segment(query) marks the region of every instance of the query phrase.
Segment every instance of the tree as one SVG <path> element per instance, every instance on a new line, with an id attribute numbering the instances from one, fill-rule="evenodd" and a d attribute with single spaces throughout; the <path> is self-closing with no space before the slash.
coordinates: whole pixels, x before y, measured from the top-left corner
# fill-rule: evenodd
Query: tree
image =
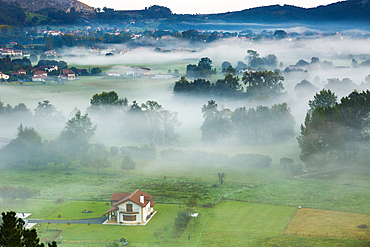
<path id="1" fill-rule="evenodd" d="M 90 140 L 94 136 L 96 129 L 96 125 L 93 125 L 90 118 L 87 113 L 84 115 L 82 115 L 80 110 L 78 110 L 73 118 L 67 121 L 64 128 L 59 137 L 62 143 L 64 143 L 68 153 L 71 155 L 80 155 L 88 150 Z"/>
<path id="2" fill-rule="evenodd" d="M 97 174 L 99 174 L 100 169 L 110 167 L 111 163 L 108 158 L 109 154 L 109 152 L 108 152 L 103 144 L 96 144 L 90 151 L 88 154 L 83 155 L 82 159 L 82 163 L 86 166 L 90 166 L 97 169 Z"/>
<path id="3" fill-rule="evenodd" d="M 37 60 L 37 55 L 35 54 L 30 54 L 30 58 L 29 58 L 31 62 L 36 62 Z"/>
<path id="4" fill-rule="evenodd" d="M 218 178 L 220 185 L 223 185 L 225 181 L 228 176 L 223 172 L 220 171 L 218 174 Z"/>
<path id="5" fill-rule="evenodd" d="M 224 61 L 221 66 L 222 68 L 222 72 L 225 72 L 228 67 L 232 67 L 231 63 L 227 61 Z"/>
<path id="6" fill-rule="evenodd" d="M 240 61 L 238 61 L 236 68 L 237 71 L 241 70 L 246 68 L 247 66 L 244 62 Z"/>
<path id="7" fill-rule="evenodd" d="M 236 73 L 236 69 L 235 69 L 230 66 L 226 69 L 225 73 L 226 71 L 226 75 L 227 74 L 235 75 Z"/>
<path id="8" fill-rule="evenodd" d="M 191 218 L 191 215 L 190 217 L 189 212 L 184 211 L 180 211 L 179 213 L 178 211 L 177 217 L 175 219 L 174 227 L 175 231 L 180 232 L 182 232 L 187 226 Z"/>
<path id="9" fill-rule="evenodd" d="M 0 227 L 0 246 L 24 246 L 22 240 L 24 232 L 24 226 L 25 224 L 23 220 L 19 218 L 16 218 L 16 213 L 14 212 L 10 212 L 4 213 L 3 211 L 2 216 L 3 223 Z"/>
<path id="10" fill-rule="evenodd" d="M 212 142 L 219 141 L 229 134 L 231 122 L 231 113 L 229 109 L 225 109 L 221 111 L 217 110 L 218 106 L 216 102 L 211 99 L 208 103 L 203 105 L 201 111 L 202 111 L 204 120 L 202 125 L 200 128 L 202 135 L 201 141 L 208 142 Z"/>
<path id="11" fill-rule="evenodd" d="M 162 107 L 158 102 L 150 100 L 147 100 L 145 104 L 144 103 L 141 105 L 141 109 L 143 109 L 149 125 L 150 130 L 149 133 L 150 136 L 149 139 L 152 142 L 158 142 L 161 134 L 161 128 L 159 120 L 160 111 L 162 110 Z"/>
<path id="12" fill-rule="evenodd" d="M 203 57 L 198 63 L 198 65 L 191 64 L 187 65 L 186 74 L 187 77 L 205 78 L 209 77 L 213 74 L 216 74 L 216 69 L 212 69 L 212 61 L 210 58 L 206 57 Z"/>
<path id="13" fill-rule="evenodd" d="M 51 104 L 50 104 L 49 100 L 45 100 L 42 102 L 38 102 L 38 106 L 34 109 L 35 115 L 35 117 L 40 119 L 41 120 L 53 120 L 60 121 L 65 118 L 63 117 L 61 112 L 58 112 L 55 106 Z M 44 121 L 41 122 L 44 123 Z"/>
<path id="14" fill-rule="evenodd" d="M 16 217 L 16 212 L 6 212 L 8 213 L 2 212 L 2 223 L 0 226 L 0 246 L 6 246 L 29 247 L 42 247 L 45 245 L 39 241 L 36 230 L 34 229 L 29 230 L 24 228 L 25 222 L 21 219 Z M 48 247 L 56 247 L 57 245 L 55 241 L 48 245 Z"/>
<path id="15" fill-rule="evenodd" d="M 126 155 L 125 156 L 122 162 L 121 168 L 122 170 L 126 170 L 129 174 L 129 170 L 135 170 L 135 165 L 136 165 L 135 163 L 130 156 Z"/>
<path id="16" fill-rule="evenodd" d="M 285 168 L 290 167 L 288 166 L 294 165 L 294 160 L 289 158 L 284 157 L 280 159 L 280 165 L 284 167 Z"/>
<path id="17" fill-rule="evenodd" d="M 110 154 L 113 156 L 117 155 L 118 151 L 119 153 L 119 148 L 116 146 L 112 146 L 110 150 Z"/>
<path id="18" fill-rule="evenodd" d="M 261 65 L 260 64 L 262 59 L 260 57 L 259 53 L 256 51 L 250 49 L 250 50 L 247 51 L 247 57 L 246 55 L 245 59 L 248 63 L 249 66 L 253 68 L 256 68 Z"/>
<path id="19" fill-rule="evenodd" d="M 103 72 L 102 71 L 99 67 L 95 67 L 91 69 L 91 75 L 99 75 Z"/>
<path id="20" fill-rule="evenodd" d="M 262 95 L 273 96 L 281 93 L 284 89 L 283 83 L 284 77 L 280 75 L 276 70 L 276 72 L 264 70 L 266 71 L 249 72 L 245 72 L 242 78 L 242 80 L 247 87 L 246 91 L 249 96 L 255 96 Z"/>
<path id="21" fill-rule="evenodd" d="M 17 130 L 17 138 L 13 140 L 7 145 L 2 150 L 4 160 L 8 164 L 19 164 L 23 163 L 27 164 L 35 166 L 37 170 L 39 165 L 46 165 L 45 155 L 44 148 L 41 137 L 37 131 L 32 127 L 24 127 L 21 123 Z"/>
<path id="22" fill-rule="evenodd" d="M 309 104 L 311 112 L 312 111 L 317 107 L 329 107 L 334 106 L 337 101 L 337 97 L 333 91 L 332 93 L 330 89 L 327 90 L 323 89 L 320 92 L 315 94 L 313 100 L 309 100 Z"/>
<path id="23" fill-rule="evenodd" d="M 175 141 L 179 138 L 179 134 L 177 133 L 176 132 L 176 128 L 180 126 L 181 124 L 178 119 L 178 113 L 176 112 L 172 112 L 168 110 L 161 110 L 159 113 L 159 123 L 161 128 L 161 132 L 164 143 L 168 145 L 171 141 Z"/>
<path id="24" fill-rule="evenodd" d="M 287 33 L 283 30 L 275 30 L 274 35 L 276 39 L 283 39 L 287 37 Z"/>
<path id="25" fill-rule="evenodd" d="M 128 106 L 128 102 L 127 98 L 119 98 L 118 94 L 114 91 L 109 91 L 111 92 L 103 92 L 100 94 L 94 94 L 90 101 L 90 109 L 102 111 L 108 111 L 114 109 L 123 109 L 127 107 Z"/>

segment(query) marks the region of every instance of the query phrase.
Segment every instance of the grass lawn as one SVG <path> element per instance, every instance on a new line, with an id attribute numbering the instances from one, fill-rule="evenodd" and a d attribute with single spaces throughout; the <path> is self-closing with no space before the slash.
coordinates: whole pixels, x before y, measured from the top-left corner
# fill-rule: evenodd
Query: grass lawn
<path id="1" fill-rule="evenodd" d="M 323 182 L 327 182 L 344 185 L 352 185 L 357 186 L 370 187 L 370 169 L 367 167 L 350 167 L 352 168 L 345 169 L 341 169 L 321 174 L 313 174 L 309 176 L 306 176 L 301 179 L 313 180 Z"/>
<path id="2" fill-rule="evenodd" d="M 53 224 L 43 224 L 39 227 L 38 234 L 40 238 L 44 238 L 51 234 L 45 229 L 55 229 L 62 230 L 61 234 L 62 238 L 66 243 L 60 245 L 86 246 L 81 241 L 85 240 L 89 243 L 95 242 L 94 246 L 106 246 L 107 241 L 119 240 L 123 235 L 129 243 L 134 246 L 195 246 L 199 239 L 202 230 L 205 226 L 210 209 L 204 208 L 195 209 L 196 212 L 201 212 L 201 215 L 197 222 L 195 226 L 195 219 L 191 219 L 187 229 L 185 231 L 181 236 L 175 238 L 172 229 L 173 224 L 178 212 L 181 210 L 178 205 L 170 205 L 156 204 L 154 208 L 157 212 L 146 226 L 95 225 Z M 160 233 L 157 239 L 153 234 L 156 232 Z M 105 243 L 96 243 L 97 241 L 103 242 Z"/>
<path id="3" fill-rule="evenodd" d="M 231 195 L 230 198 L 244 200 L 254 202 L 266 202 L 276 204 L 299 206 L 310 208 L 326 209 L 350 212 L 370 214 L 370 209 L 368 206 L 370 202 L 370 190 L 366 187 L 361 187 L 335 184 L 331 183 L 323 183 L 311 181 L 305 181 L 281 179 L 252 188 L 248 188 L 243 192 Z"/>
<path id="4" fill-rule="evenodd" d="M 292 207 L 273 205 L 228 201 L 224 201 L 212 210 L 209 220 L 203 234 L 200 244 L 203 246 L 240 246 L 253 245 L 254 242 L 265 236 L 277 236 L 282 234 L 286 225 L 287 221 L 294 211 L 296 209 Z"/>
<path id="5" fill-rule="evenodd" d="M 24 202 L 19 201 L 21 200 L 15 200 L 15 201 L 11 203 L 7 203 L 2 201 L 0 201 L 0 212 L 7 212 L 11 211 L 28 213 L 32 213 L 31 217 L 29 218 L 40 219 L 44 219 L 46 218 L 61 206 L 62 205 L 55 202 L 57 201 L 53 200 L 48 200 L 32 199 L 28 199 Z"/>
<path id="6" fill-rule="evenodd" d="M 70 201 L 63 203 L 45 219 L 55 220 L 58 219 L 64 220 L 67 219 L 69 220 L 78 219 L 93 218 L 100 217 L 111 207 L 109 202 L 107 206 L 105 202 L 82 201 L 81 201 Z M 88 211 L 92 211 L 92 213 L 84 213 L 82 212 L 87 209 Z M 61 218 L 57 218 L 59 214 L 61 214 Z"/>
<path id="7" fill-rule="evenodd" d="M 61 198 L 66 202 L 76 200 L 89 200 L 105 202 L 109 202 L 112 193 L 131 192 L 139 188 L 149 194 L 154 196 L 154 201 L 168 203 L 177 203 L 186 200 L 197 193 L 202 199 L 198 200 L 200 204 L 208 203 L 212 203 L 223 195 L 239 189 L 243 186 L 239 185 L 233 185 L 213 186 L 217 181 L 207 182 L 187 180 L 185 177 L 172 179 L 170 177 L 165 180 L 163 178 L 153 178 L 121 176 L 90 174 L 83 173 L 83 170 L 71 170 L 72 175 L 65 175 L 65 171 L 49 166 L 38 169 L 3 169 L 0 175 L 0 186 L 25 186 L 40 192 L 35 198 L 44 199 L 51 199 L 56 201 Z M 83 211 L 87 207 L 84 206 L 76 211 Z"/>
<path id="8" fill-rule="evenodd" d="M 326 237 L 327 236 L 334 238 L 354 238 L 358 239 L 365 238 L 370 239 L 370 228 L 358 228 L 358 226 L 363 225 L 370 226 L 370 215 L 342 212 L 329 210 L 311 209 L 303 208 L 296 211 L 290 222 L 286 231 L 286 235 L 322 236 Z"/>

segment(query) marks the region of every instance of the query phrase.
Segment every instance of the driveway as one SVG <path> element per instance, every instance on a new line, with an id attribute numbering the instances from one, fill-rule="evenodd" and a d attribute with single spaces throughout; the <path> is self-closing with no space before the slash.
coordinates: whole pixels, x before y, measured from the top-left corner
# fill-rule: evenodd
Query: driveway
<path id="1" fill-rule="evenodd" d="M 54 220 L 36 219 L 27 219 L 28 221 L 28 223 L 43 223 L 62 224 L 68 224 L 66 223 L 75 224 L 101 224 L 107 220 L 107 217 L 101 217 L 97 218 L 84 219 L 76 220 Z"/>

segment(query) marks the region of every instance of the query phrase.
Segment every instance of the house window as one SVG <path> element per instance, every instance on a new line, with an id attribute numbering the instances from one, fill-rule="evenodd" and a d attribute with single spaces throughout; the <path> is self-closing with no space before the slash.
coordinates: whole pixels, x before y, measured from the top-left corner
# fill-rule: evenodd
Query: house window
<path id="1" fill-rule="evenodd" d="M 133 204 L 126 204 L 126 211 L 129 212 L 133 212 Z"/>
<path id="2" fill-rule="evenodd" d="M 136 221 L 136 215 L 123 215 L 123 220 L 126 221 Z"/>

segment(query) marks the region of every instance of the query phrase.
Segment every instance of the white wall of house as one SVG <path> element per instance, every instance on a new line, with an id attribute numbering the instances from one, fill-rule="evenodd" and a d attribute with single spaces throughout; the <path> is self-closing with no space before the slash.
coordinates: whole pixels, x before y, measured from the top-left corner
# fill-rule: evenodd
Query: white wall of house
<path id="1" fill-rule="evenodd" d="M 141 206 L 130 201 L 128 201 L 123 203 L 118 206 L 119 208 L 119 222 L 128 223 L 141 223 L 143 218 L 142 217 L 142 213 Z M 126 204 L 132 204 L 133 206 L 132 205 L 133 212 L 139 212 L 136 214 L 128 214 L 131 215 L 136 215 L 136 221 L 124 221 L 123 218 L 123 212 L 126 212 L 126 208 L 127 208 Z"/>

